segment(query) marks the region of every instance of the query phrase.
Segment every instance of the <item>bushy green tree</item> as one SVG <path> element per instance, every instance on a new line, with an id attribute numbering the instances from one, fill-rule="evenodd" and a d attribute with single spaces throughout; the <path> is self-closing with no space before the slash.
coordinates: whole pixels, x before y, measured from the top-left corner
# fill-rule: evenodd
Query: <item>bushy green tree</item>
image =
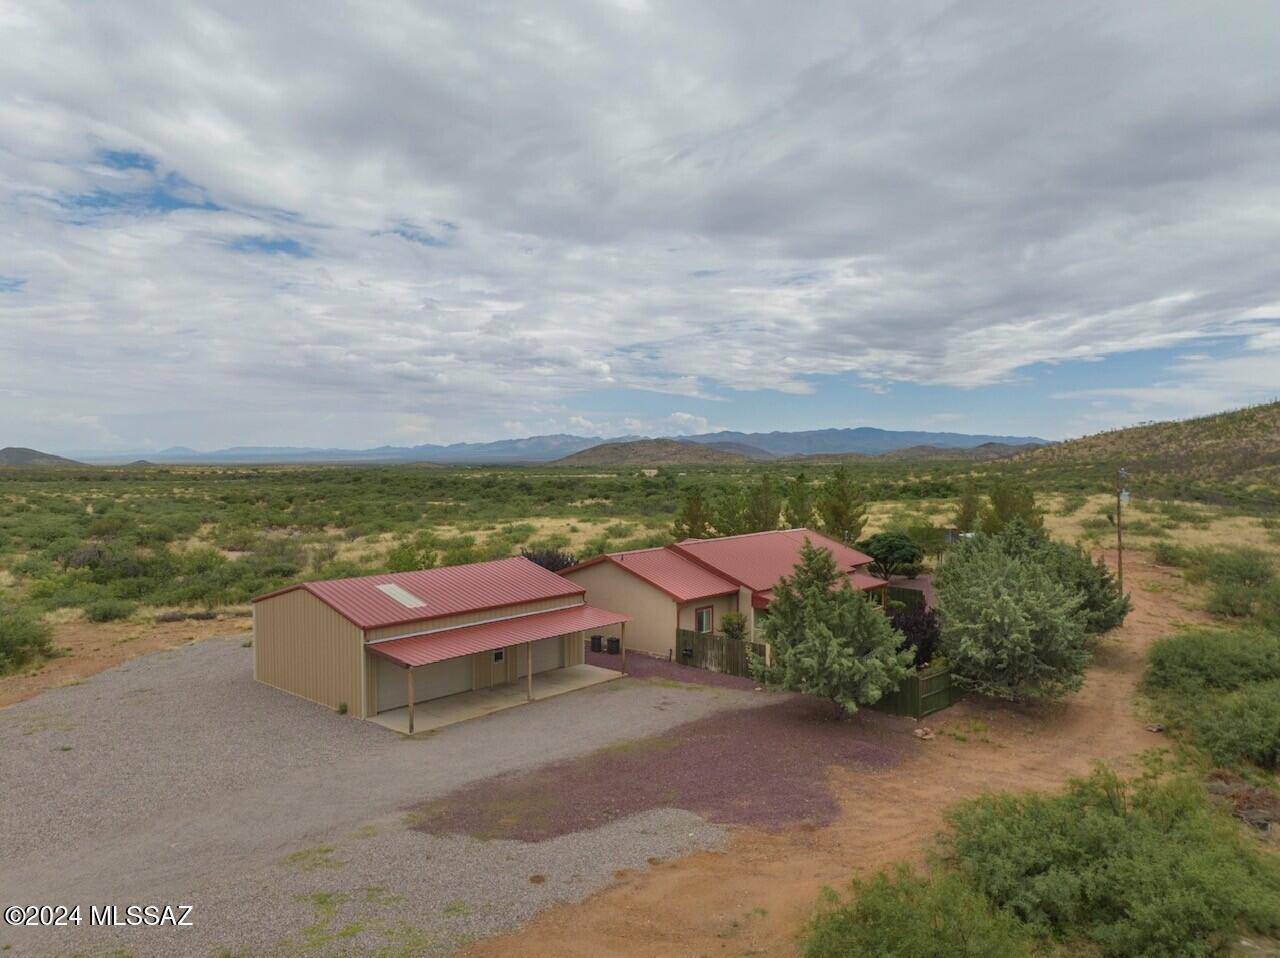
<path id="1" fill-rule="evenodd" d="M 789 528 L 811 528 L 814 523 L 814 491 L 807 477 L 802 470 L 788 482 L 784 510 L 784 527 Z"/>
<path id="2" fill-rule="evenodd" d="M 919 573 L 923 552 L 913 540 L 904 534 L 895 532 L 881 532 L 858 542 L 857 548 L 873 559 L 870 568 L 872 573 L 887 580 L 896 575 L 905 575 L 912 576 Z"/>
<path id="3" fill-rule="evenodd" d="M 1081 596 L 1080 612 L 1085 629 L 1089 634 L 1101 634 L 1122 624 L 1131 607 L 1130 599 L 1120 593 L 1118 581 L 1101 558 L 1094 560 L 1081 547 L 1053 541 L 1044 531 L 1027 526 L 1020 518 L 1014 518 L 996 538 L 1000 548 L 1009 555 L 1037 563 L 1056 580 Z"/>
<path id="4" fill-rule="evenodd" d="M 407 572 L 433 568 L 437 564 L 436 545 L 428 536 L 420 536 L 412 540 L 405 541 L 397 545 L 388 553 L 385 565 L 388 572 Z M 447 558 L 445 565 L 459 564 Z"/>
<path id="5" fill-rule="evenodd" d="M 746 498 L 740 486 L 732 484 L 721 489 L 713 501 L 711 509 L 712 524 L 717 535 L 722 536 L 736 535 L 748 531 L 746 527 Z"/>
<path id="6" fill-rule="evenodd" d="M 956 529 L 961 532 L 971 532 L 976 531 L 981 509 L 981 501 L 976 486 L 970 481 L 963 489 L 953 520 Z"/>
<path id="7" fill-rule="evenodd" d="M 752 656 L 753 671 L 758 679 L 783 688 L 830 699 L 850 714 L 897 689 L 906 676 L 913 657 L 911 650 L 897 650 L 903 636 L 892 628 L 883 612 L 850 586 L 847 579 L 841 575 L 831 552 L 805 541 L 793 574 L 784 578 L 774 587 L 774 596 L 763 628 L 765 641 L 771 645 L 771 664 L 766 666 L 762 658 Z"/>
<path id="8" fill-rule="evenodd" d="M 979 519 L 979 527 L 984 533 L 993 534 L 1001 532 L 1014 520 L 1019 520 L 1031 529 L 1038 530 L 1043 529 L 1043 514 L 1036 504 L 1034 493 L 1029 485 L 1011 477 L 999 477 L 990 487 L 987 506 L 982 509 Z"/>
<path id="9" fill-rule="evenodd" d="M 522 556 L 550 571 L 556 572 L 576 565 L 578 560 L 575 554 L 562 549 L 524 548 L 520 551 Z"/>
<path id="10" fill-rule="evenodd" d="M 951 551 L 934 580 L 942 626 L 941 648 L 958 683 L 983 694 L 1014 700 L 1056 698 L 1080 688 L 1089 657 L 1079 595 L 1055 580 L 1047 570 L 1032 560 L 1007 555 L 996 538 L 984 536 Z"/>
<path id="11" fill-rule="evenodd" d="M 674 522 L 672 532 L 677 539 L 700 539 L 709 538 L 712 533 L 712 513 L 703 490 L 700 486 L 693 486 L 686 493 L 684 502 Z"/>
<path id="12" fill-rule="evenodd" d="M 743 511 L 742 532 L 756 532 L 771 531 L 778 528 L 783 505 L 783 494 L 778 484 L 769 473 L 762 473 L 755 481 L 747 486 L 743 499 Z"/>
<path id="13" fill-rule="evenodd" d="M 866 522 L 866 506 L 865 499 L 855 485 L 847 467 L 839 465 L 818 492 L 815 505 L 824 533 L 850 547 L 860 537 Z"/>

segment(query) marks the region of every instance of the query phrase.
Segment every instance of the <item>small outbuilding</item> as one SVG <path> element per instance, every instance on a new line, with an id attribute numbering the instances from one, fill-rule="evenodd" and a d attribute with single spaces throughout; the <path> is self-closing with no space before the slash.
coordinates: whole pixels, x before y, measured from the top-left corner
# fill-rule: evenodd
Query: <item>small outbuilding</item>
<path id="1" fill-rule="evenodd" d="M 584 664 L 584 632 L 610 628 L 624 641 L 620 663 L 625 667 L 625 625 L 630 616 L 587 605 L 584 588 L 520 556 L 496 561 L 402 573 L 299 583 L 254 599 L 254 678 L 261 682 L 340 711 L 411 733 L 619 676 L 617 672 Z"/>

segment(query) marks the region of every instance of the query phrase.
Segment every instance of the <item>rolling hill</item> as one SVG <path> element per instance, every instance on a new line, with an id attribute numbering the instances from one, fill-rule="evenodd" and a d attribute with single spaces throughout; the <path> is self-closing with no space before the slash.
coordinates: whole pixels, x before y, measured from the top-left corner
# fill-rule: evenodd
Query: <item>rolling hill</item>
<path id="1" fill-rule="evenodd" d="M 1127 469 L 1135 487 L 1147 486 L 1174 493 L 1230 485 L 1234 494 L 1262 492 L 1273 498 L 1280 483 L 1280 401 L 1186 420 L 1153 423 L 1095 434 L 1030 451 L 1017 457 L 1015 462 L 1031 471 L 1067 471 L 1113 477 L 1121 466 Z"/>
<path id="2" fill-rule="evenodd" d="M 24 447 L 6 447 L 0 450 L 0 466 L 19 467 L 59 467 L 80 466 L 84 464 L 74 460 Z"/>
<path id="3" fill-rule="evenodd" d="M 977 446 L 964 448 L 938 446 L 929 444 L 913 446 L 881 454 L 878 458 L 901 460 L 946 460 L 985 461 L 1009 458 L 1041 447 L 1036 443 L 1013 444 L 994 442 L 988 442 Z"/>
<path id="4" fill-rule="evenodd" d="M 554 461 L 553 465 L 605 467 L 717 464 L 741 464 L 749 461 L 745 455 L 697 443 L 671 439 L 642 439 L 623 442 L 601 444 Z"/>

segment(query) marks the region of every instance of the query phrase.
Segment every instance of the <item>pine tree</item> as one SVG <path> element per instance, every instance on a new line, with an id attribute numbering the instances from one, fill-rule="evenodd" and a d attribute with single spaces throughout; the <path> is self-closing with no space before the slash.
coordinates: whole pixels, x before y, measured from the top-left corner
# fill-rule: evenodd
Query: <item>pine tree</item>
<path id="1" fill-rule="evenodd" d="M 787 489 L 784 511 L 784 527 L 789 528 L 810 528 L 814 523 L 814 498 L 813 489 L 804 473 L 800 472 L 790 480 Z"/>
<path id="2" fill-rule="evenodd" d="M 860 537 L 866 522 L 866 507 L 864 498 L 856 488 L 846 467 L 842 465 L 836 468 L 817 496 L 816 509 L 821 521 L 823 532 L 846 545 L 851 545 Z"/>
<path id="3" fill-rule="evenodd" d="M 740 487 L 736 485 L 730 485 L 720 491 L 713 502 L 711 509 L 711 522 L 717 535 L 722 536 L 736 535 L 746 531 L 745 513 L 746 507 L 745 498 Z"/>
<path id="4" fill-rule="evenodd" d="M 777 530 L 783 505 L 783 495 L 776 481 L 767 473 L 761 473 L 756 482 L 747 487 L 744 497 L 742 532 L 757 532 Z"/>
<path id="5" fill-rule="evenodd" d="M 684 503 L 674 522 L 672 532 L 677 539 L 699 539 L 708 538 L 712 535 L 711 522 L 711 513 L 706 502 L 703 490 L 697 486 L 693 486 L 687 491 Z"/>
<path id="6" fill-rule="evenodd" d="M 966 486 L 961 496 L 953 521 L 957 530 L 961 532 L 971 532 L 975 531 L 978 521 L 981 505 L 979 495 L 974 484 L 970 482 Z"/>
<path id="7" fill-rule="evenodd" d="M 881 609 L 851 587 L 839 571 L 831 551 L 805 542 L 793 573 L 777 584 L 764 627 L 764 637 L 771 647 L 771 661 L 767 667 L 759 656 L 752 655 L 753 671 L 758 679 L 781 688 L 830 699 L 850 714 L 897 689 L 906 676 L 913 657 L 913 650 L 897 650 L 903 636 L 894 630 Z"/>
<path id="8" fill-rule="evenodd" d="M 1030 486 L 1009 477 L 1002 477 L 993 483 L 989 492 L 989 506 L 981 511 L 980 527 L 983 532 L 990 534 L 1001 533 L 1013 520 L 1019 520 L 1032 530 L 1043 529 L 1043 514 L 1036 504 L 1034 493 Z"/>

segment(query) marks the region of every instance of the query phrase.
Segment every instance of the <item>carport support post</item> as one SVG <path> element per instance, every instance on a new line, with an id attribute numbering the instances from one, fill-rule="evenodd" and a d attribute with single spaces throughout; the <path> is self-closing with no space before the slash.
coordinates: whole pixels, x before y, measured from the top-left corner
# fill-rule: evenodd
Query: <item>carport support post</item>
<path id="1" fill-rule="evenodd" d="M 533 701 L 533 678 L 532 655 L 532 641 L 526 642 L 527 687 L 527 701 Z"/>
<path id="2" fill-rule="evenodd" d="M 413 666 L 406 666 L 408 709 L 408 734 L 412 735 L 414 732 L 415 706 L 415 698 L 413 672 Z"/>
<path id="3" fill-rule="evenodd" d="M 627 649 L 625 639 L 625 621 L 620 624 L 620 640 L 622 660 L 621 661 L 621 671 L 625 674 L 627 671 Z"/>

